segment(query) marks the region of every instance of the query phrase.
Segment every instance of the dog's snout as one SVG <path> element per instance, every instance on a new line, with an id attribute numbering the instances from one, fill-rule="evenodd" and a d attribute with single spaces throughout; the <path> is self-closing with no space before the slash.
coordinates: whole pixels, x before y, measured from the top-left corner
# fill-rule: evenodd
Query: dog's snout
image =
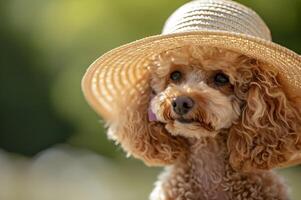
<path id="1" fill-rule="evenodd" d="M 174 112 L 180 115 L 183 115 L 187 113 L 191 110 L 194 105 L 194 101 L 189 97 L 185 96 L 180 96 L 175 98 L 174 98 L 172 102 L 172 105 Z"/>

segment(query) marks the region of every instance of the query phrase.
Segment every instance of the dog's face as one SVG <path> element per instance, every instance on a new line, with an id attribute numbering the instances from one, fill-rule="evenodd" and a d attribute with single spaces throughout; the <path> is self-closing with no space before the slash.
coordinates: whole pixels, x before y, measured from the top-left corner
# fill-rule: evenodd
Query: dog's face
<path id="1" fill-rule="evenodd" d="M 227 145 L 230 155 L 230 163 L 234 168 L 246 170 L 257 169 L 269 169 L 289 160 L 293 154 L 301 150 L 301 116 L 294 100 L 288 98 L 279 82 L 279 74 L 271 69 L 273 68 L 267 64 L 240 54 L 226 50 L 214 48 L 198 47 L 192 45 L 165 52 L 156 57 L 151 68 L 151 86 L 153 93 L 150 104 L 150 109 L 156 117 L 157 122 L 164 125 L 166 130 L 173 135 L 188 138 L 214 137 L 221 132 L 227 133 Z"/>
<path id="2" fill-rule="evenodd" d="M 180 135 L 186 137 L 193 137 L 197 138 L 204 137 L 213 137 L 223 129 L 228 129 L 239 117 L 241 113 L 241 107 L 244 102 L 239 98 L 238 91 L 241 91 L 240 85 L 236 82 L 243 79 L 242 74 L 238 69 L 247 68 L 248 59 L 233 52 L 210 49 L 199 48 L 191 49 L 191 47 L 184 48 L 173 50 L 160 55 L 156 60 L 152 70 L 152 79 L 151 86 L 155 95 L 151 101 L 151 110 L 156 116 L 157 120 L 165 124 L 166 129 L 173 135 Z M 246 74 L 246 78 L 250 80 L 250 74 Z M 244 87 L 247 81 L 245 81 Z"/>
<path id="3" fill-rule="evenodd" d="M 172 164 L 178 157 L 185 156 L 189 150 L 188 138 L 213 138 L 220 133 L 224 133 L 229 155 L 229 161 L 234 168 L 248 171 L 254 169 L 270 169 L 289 160 L 301 151 L 301 114 L 298 106 L 301 101 L 298 96 L 289 98 L 280 82 L 282 77 L 268 64 L 231 51 L 214 48 L 200 47 L 188 45 L 187 46 L 162 53 L 155 58 L 149 68 L 151 77 L 148 92 L 140 97 L 142 104 L 135 103 L 125 106 L 129 108 L 117 117 L 118 122 L 110 126 L 110 133 L 122 143 L 124 149 L 151 165 Z M 153 94 L 148 93 L 152 90 Z M 130 108 L 131 112 L 127 112 Z"/>

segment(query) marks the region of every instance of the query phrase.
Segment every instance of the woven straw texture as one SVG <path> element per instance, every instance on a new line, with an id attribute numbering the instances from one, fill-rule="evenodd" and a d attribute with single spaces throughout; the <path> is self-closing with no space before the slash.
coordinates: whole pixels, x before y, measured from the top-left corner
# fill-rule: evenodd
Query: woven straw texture
<path id="1" fill-rule="evenodd" d="M 232 1 L 218 0 L 197 0 L 184 5 L 174 12 L 169 18 L 166 22 L 163 30 L 163 34 L 167 34 L 171 33 L 192 31 L 207 30 L 227 31 L 231 32 L 240 33 L 262 38 L 267 40 L 271 40 L 271 36 L 270 31 L 266 25 L 260 17 L 252 10 L 242 5 Z"/>

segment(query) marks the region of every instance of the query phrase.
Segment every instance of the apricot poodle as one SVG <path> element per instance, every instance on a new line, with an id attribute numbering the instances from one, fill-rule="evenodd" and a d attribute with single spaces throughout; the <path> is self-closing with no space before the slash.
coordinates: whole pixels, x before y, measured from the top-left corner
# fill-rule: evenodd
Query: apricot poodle
<path id="1" fill-rule="evenodd" d="M 141 102 L 129 106 L 132 112 L 122 111 L 116 123 L 109 125 L 109 136 L 120 143 L 126 152 L 142 160 L 150 166 L 166 166 L 165 171 L 160 177 L 151 196 L 151 200 L 224 200 L 228 199 L 247 200 L 289 200 L 288 193 L 284 182 L 271 169 L 290 159 L 295 152 L 300 151 L 301 145 L 300 133 L 301 123 L 300 112 L 296 107 L 294 101 L 287 96 L 278 81 L 278 73 L 268 69 L 267 64 L 240 54 L 227 50 L 208 47 L 195 46 L 191 44 L 180 48 L 167 51 L 152 59 L 152 64 L 148 67 L 151 71 L 150 83 L 151 89 L 146 97 L 141 97 Z"/>

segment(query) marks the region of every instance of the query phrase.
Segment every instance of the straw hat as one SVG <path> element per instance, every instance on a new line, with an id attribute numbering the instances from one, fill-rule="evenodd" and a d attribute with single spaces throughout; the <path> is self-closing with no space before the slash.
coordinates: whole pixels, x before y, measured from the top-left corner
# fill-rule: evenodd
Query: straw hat
<path id="1" fill-rule="evenodd" d="M 124 99 L 124 95 L 136 97 L 143 93 L 148 79 L 148 65 L 152 57 L 164 51 L 180 47 L 188 43 L 197 45 L 219 47 L 235 51 L 267 62 L 280 71 L 282 85 L 286 86 L 287 90 L 292 94 L 301 94 L 301 57 L 297 54 L 283 47 L 272 42 L 270 32 L 268 28 L 261 18 L 252 10 L 242 5 L 230 0 L 196 0 L 188 3 L 179 8 L 170 16 L 165 25 L 162 34 L 146 38 L 121 46 L 110 51 L 99 58 L 90 66 L 83 79 L 82 86 L 86 98 L 92 107 L 106 120 L 110 120 L 114 111 L 120 100 Z"/>
<path id="2" fill-rule="evenodd" d="M 89 103 L 104 119 L 108 121 L 112 120 L 116 110 L 122 105 L 126 105 L 125 100 L 139 101 L 139 97 L 145 93 L 148 87 L 149 73 L 148 65 L 153 57 L 165 51 L 183 46 L 189 44 L 216 47 L 232 50 L 269 63 L 272 67 L 279 71 L 282 84 L 290 94 L 301 94 L 301 57 L 288 49 L 272 42 L 270 32 L 267 26 L 264 22 L 253 10 L 231 0 L 194 0 L 184 5 L 175 11 L 165 23 L 162 34 L 149 37 L 130 43 L 114 49 L 103 55 L 92 64 L 87 71 L 82 81 L 82 87 L 86 98 Z"/>
<path id="3" fill-rule="evenodd" d="M 107 122 L 114 118 L 115 112 L 121 106 L 132 102 L 122 102 L 126 100 L 139 103 L 139 98 L 149 92 L 149 71 L 148 67 L 153 57 L 165 51 L 183 46 L 189 44 L 216 47 L 227 49 L 252 57 L 270 64 L 269 66 L 274 69 L 279 71 L 280 81 L 288 95 L 301 95 L 301 57 L 296 53 L 286 48 L 272 42 L 269 29 L 262 19 L 252 10 L 240 4 L 230 0 L 194 0 L 182 6 L 173 13 L 166 22 L 162 34 L 141 39 L 114 49 L 103 55 L 92 64 L 87 71 L 82 81 L 82 87 L 86 98 L 89 103 Z"/>

